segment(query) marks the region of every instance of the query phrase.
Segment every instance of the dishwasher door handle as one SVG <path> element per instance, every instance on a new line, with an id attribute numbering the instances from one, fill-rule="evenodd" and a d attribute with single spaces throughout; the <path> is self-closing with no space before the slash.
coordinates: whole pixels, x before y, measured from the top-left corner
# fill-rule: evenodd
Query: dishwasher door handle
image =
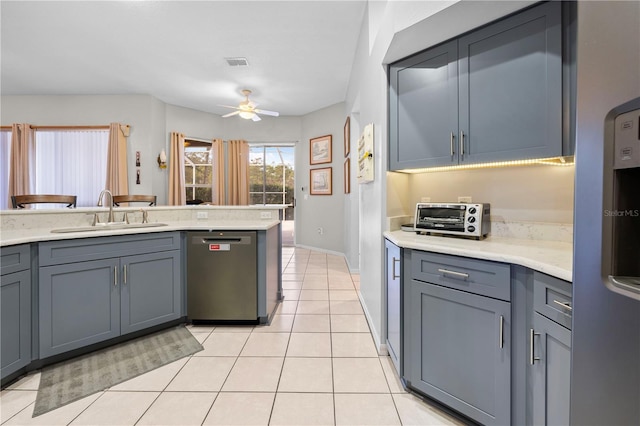
<path id="1" fill-rule="evenodd" d="M 242 238 L 236 238 L 222 239 L 216 238 L 218 239 L 213 239 L 203 238 L 202 240 L 202 244 L 225 244 L 236 243 L 240 243 L 242 242 Z"/>
<path id="2" fill-rule="evenodd" d="M 206 245 L 215 244 L 225 244 L 234 245 L 238 244 L 243 245 L 248 245 L 252 244 L 254 236 L 250 235 L 230 236 L 222 236 L 218 235 L 214 236 L 197 235 L 191 237 L 190 244 L 194 246 Z"/>

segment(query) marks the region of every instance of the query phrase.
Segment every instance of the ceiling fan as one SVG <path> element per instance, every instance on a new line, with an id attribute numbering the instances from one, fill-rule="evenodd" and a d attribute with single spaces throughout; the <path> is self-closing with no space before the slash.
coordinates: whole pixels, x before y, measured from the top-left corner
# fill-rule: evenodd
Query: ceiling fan
<path id="1" fill-rule="evenodd" d="M 249 95 L 251 94 L 251 90 L 245 89 L 241 91 L 245 97 L 245 100 L 241 102 L 237 107 L 225 105 L 218 105 L 222 107 L 235 109 L 236 111 L 226 114 L 221 117 L 226 118 L 234 115 L 238 115 L 242 118 L 247 119 L 251 119 L 254 121 L 260 121 L 261 119 L 258 114 L 262 114 L 272 116 L 279 116 L 278 112 L 260 109 L 256 108 L 257 104 L 249 100 Z"/>

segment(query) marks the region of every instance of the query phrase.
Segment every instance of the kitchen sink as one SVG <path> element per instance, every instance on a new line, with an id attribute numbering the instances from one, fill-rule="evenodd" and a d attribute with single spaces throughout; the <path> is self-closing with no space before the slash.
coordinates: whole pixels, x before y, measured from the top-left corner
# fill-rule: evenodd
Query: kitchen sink
<path id="1" fill-rule="evenodd" d="M 167 223 L 160 223 L 156 222 L 152 223 L 129 223 L 131 224 L 116 222 L 118 223 L 112 223 L 100 224 L 93 226 L 78 227 L 60 228 L 51 230 L 52 233 L 60 233 L 85 232 L 115 230 L 125 229 L 144 228 L 167 226 Z"/>

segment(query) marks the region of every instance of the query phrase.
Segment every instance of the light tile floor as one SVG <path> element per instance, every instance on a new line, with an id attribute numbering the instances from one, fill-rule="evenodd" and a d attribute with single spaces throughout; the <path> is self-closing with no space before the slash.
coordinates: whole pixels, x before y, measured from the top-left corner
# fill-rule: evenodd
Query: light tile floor
<path id="1" fill-rule="evenodd" d="M 226 327 L 218 326 L 188 326 L 189 330 L 205 346 L 203 351 L 38 417 L 31 418 L 39 382 L 39 373 L 30 374 L 0 393 L 1 425 L 296 425 L 458 425 L 463 424 L 403 390 L 389 357 L 378 355 L 358 298 L 359 276 L 350 274 L 343 257 L 286 246 L 283 250 L 283 286 L 286 298 L 269 326 Z"/>

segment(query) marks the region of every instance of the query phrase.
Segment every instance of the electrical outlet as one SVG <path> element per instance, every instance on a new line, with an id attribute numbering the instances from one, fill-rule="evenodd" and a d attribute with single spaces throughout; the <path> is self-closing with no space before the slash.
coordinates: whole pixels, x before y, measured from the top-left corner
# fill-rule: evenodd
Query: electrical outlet
<path id="1" fill-rule="evenodd" d="M 261 219 L 271 219 L 272 217 L 272 213 L 269 211 L 262 211 L 260 215 Z"/>
<path id="2" fill-rule="evenodd" d="M 197 214 L 197 219 L 207 219 L 208 217 L 208 212 L 204 211 L 198 211 Z"/>
<path id="3" fill-rule="evenodd" d="M 431 197 L 421 197 L 421 202 L 426 203 L 431 202 Z"/>
<path id="4" fill-rule="evenodd" d="M 472 197 L 470 196 L 458 196 L 458 202 L 463 203 L 472 203 Z"/>

